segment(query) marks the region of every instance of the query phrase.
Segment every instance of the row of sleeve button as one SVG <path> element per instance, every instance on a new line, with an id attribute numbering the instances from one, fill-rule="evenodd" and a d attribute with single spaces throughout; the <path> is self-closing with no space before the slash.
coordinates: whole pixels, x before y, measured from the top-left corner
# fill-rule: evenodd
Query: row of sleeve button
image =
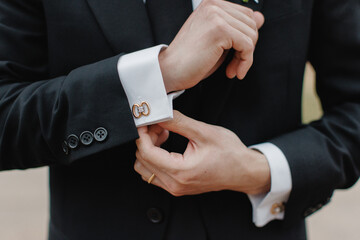
<path id="1" fill-rule="evenodd" d="M 93 133 L 89 131 L 85 131 L 81 133 L 80 138 L 76 135 L 74 134 L 70 134 L 67 138 L 67 140 L 62 143 L 62 149 L 65 154 L 69 154 L 69 148 L 74 149 L 78 147 L 80 142 L 85 146 L 89 146 L 94 140 L 94 139 L 99 142 L 101 142 L 105 141 L 108 135 L 108 133 L 106 129 L 102 127 L 98 127 Z"/>

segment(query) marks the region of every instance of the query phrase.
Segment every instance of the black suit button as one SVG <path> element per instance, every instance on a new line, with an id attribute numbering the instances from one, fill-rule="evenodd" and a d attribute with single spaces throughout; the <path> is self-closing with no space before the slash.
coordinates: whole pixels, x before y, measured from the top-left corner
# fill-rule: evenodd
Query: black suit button
<path id="1" fill-rule="evenodd" d="M 162 221 L 163 217 L 163 216 L 160 210 L 156 208 L 150 208 L 149 210 L 148 208 L 147 215 L 148 219 L 153 223 L 160 223 Z"/>
<path id="2" fill-rule="evenodd" d="M 62 143 L 62 149 L 65 154 L 68 155 L 69 153 L 68 143 L 65 141 Z"/>
<path id="3" fill-rule="evenodd" d="M 75 149 L 78 145 L 79 143 L 79 139 L 76 135 L 72 134 L 68 136 L 67 141 L 68 145 L 71 149 Z"/>
<path id="4" fill-rule="evenodd" d="M 105 140 L 107 138 L 108 134 L 107 130 L 105 128 L 101 127 L 100 127 L 96 129 L 94 133 L 94 137 L 96 141 L 101 142 Z"/>
<path id="5" fill-rule="evenodd" d="M 80 140 L 82 144 L 88 146 L 86 145 L 90 145 L 93 141 L 94 138 L 92 133 L 88 131 L 83 131 L 85 132 L 81 133 L 80 138 Z"/>

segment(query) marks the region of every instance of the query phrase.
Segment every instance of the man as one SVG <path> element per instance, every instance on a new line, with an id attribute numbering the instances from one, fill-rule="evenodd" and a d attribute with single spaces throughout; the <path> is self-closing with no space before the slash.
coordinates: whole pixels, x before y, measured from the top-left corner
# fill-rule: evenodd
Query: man
<path id="1" fill-rule="evenodd" d="M 72 1 L 15 0 L 0 2 L 0 72 L 1 110 L 0 165 L 2 170 L 50 165 L 51 214 L 49 239 L 306 239 L 304 218 L 328 202 L 335 188 L 350 187 L 359 177 L 360 109 L 359 55 L 360 43 L 360 7 L 358 1 L 296 1 L 233 1 L 237 4 L 218 0 L 191 1 L 91 0 Z M 306 126 L 301 125 L 300 104 L 303 69 L 308 58 L 317 70 L 318 90 L 325 114 L 321 120 Z M 172 118 L 171 99 L 184 89 L 188 89 L 174 101 L 174 120 L 162 123 Z M 263 13 L 266 23 L 262 26 L 262 14 L 251 12 L 246 6 Z M 136 151 L 135 169 L 149 184 L 143 181 L 133 169 Z M 177 133 L 167 139 L 167 130 Z M 250 69 L 255 44 L 254 65 Z M 257 43 L 257 31 L 260 27 L 260 36 Z M 166 150 L 159 148 L 163 141 Z"/>

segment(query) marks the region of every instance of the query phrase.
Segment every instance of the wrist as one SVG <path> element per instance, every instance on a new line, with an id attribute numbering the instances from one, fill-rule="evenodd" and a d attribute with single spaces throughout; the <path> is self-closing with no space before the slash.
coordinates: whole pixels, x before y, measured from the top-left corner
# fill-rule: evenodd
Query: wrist
<path id="1" fill-rule="evenodd" d="M 268 161 L 265 156 L 265 155 L 255 149 L 252 149 L 248 148 L 249 159 L 250 158 L 251 159 L 253 164 L 248 165 L 251 166 L 250 172 L 256 177 L 256 184 L 252 190 L 249 194 L 261 194 L 269 192 L 271 188 L 271 174 L 270 167 Z"/>
<path id="2" fill-rule="evenodd" d="M 239 155 L 240 168 L 237 171 L 237 175 L 239 175 L 241 179 L 238 179 L 238 183 L 233 190 L 242 192 L 253 195 L 259 194 L 263 194 L 269 192 L 271 188 L 271 176 L 270 167 L 268 162 L 265 156 L 260 152 L 253 149 L 247 148 L 244 150 L 243 148 L 241 155 Z M 240 170 L 243 174 L 238 174 Z"/>
<path id="3" fill-rule="evenodd" d="M 169 93 L 175 91 L 182 90 L 177 88 L 175 85 L 176 82 L 175 77 L 174 65 L 171 60 L 168 48 L 162 50 L 160 51 L 158 59 L 159 59 L 159 63 L 162 75 L 165 88 L 167 93 Z"/>

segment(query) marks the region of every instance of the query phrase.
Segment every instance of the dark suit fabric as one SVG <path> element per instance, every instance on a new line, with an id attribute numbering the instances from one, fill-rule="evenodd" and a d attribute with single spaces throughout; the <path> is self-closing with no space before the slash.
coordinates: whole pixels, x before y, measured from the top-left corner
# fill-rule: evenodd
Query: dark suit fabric
<path id="1" fill-rule="evenodd" d="M 143 182 L 133 168 L 135 147 L 134 140 L 138 137 L 126 97 L 118 77 L 116 65 L 120 55 L 163 43 L 169 44 L 191 11 L 191 1 L 170 1 L 169 8 L 175 14 L 167 15 L 166 11 L 152 12 L 144 6 L 142 0 L 13 0 L 9 1 L 1 0 L 0 8 L 0 170 L 23 169 L 50 165 L 50 240 L 146 239 L 200 239 L 221 240 L 250 239 L 306 239 L 304 218 L 328 202 L 335 189 L 350 187 L 359 178 L 360 160 L 360 3 L 356 0 L 339 1 L 335 0 L 266 0 L 257 5 L 251 0 L 248 5 L 265 13 L 266 22 L 260 32 L 253 65 L 245 80 L 226 79 L 223 66 L 209 78 L 187 91 L 174 102 L 176 109 L 191 117 L 209 123 L 223 126 L 235 132 L 246 145 L 270 141 L 283 151 L 290 165 L 293 187 L 283 221 L 273 221 L 262 228 L 254 227 L 251 205 L 246 195 L 238 192 L 225 191 L 175 198 L 163 190 Z M 301 100 L 304 66 L 309 59 L 317 71 L 317 88 L 324 110 L 324 117 L 308 125 L 301 125 Z M 84 131 L 92 131 L 102 126 L 109 132 L 106 141 L 78 147 L 65 154 L 61 146 L 70 134 L 80 135 Z M 184 151 L 186 139 L 172 134 L 164 147 L 173 151 Z M 167 27 L 158 25 L 165 19 Z"/>

